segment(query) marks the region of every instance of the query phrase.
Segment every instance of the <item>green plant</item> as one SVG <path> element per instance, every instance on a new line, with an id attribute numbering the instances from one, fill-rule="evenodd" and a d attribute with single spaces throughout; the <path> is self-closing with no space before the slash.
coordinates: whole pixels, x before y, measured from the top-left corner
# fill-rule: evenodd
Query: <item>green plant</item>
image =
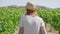
<path id="1" fill-rule="evenodd" d="M 17 8 L 0 8 L 0 34 L 13 34 L 15 30 L 15 27 L 16 29 L 19 25 L 19 20 L 23 14 L 25 10 L 22 8 L 21 9 L 21 10 Z"/>
<path id="2" fill-rule="evenodd" d="M 19 21 L 21 17 L 22 16 L 23 16 L 26 10 L 24 9 L 26 8 L 0 8 L 0 34 L 13 34 L 16 28 L 19 27 L 20 24 Z M 56 30 L 60 31 L 60 10 L 56 9 L 48 9 L 39 8 L 37 9 L 38 15 L 42 18 L 44 18 L 42 19 L 46 22 L 44 23 L 50 23 L 52 27 Z"/>

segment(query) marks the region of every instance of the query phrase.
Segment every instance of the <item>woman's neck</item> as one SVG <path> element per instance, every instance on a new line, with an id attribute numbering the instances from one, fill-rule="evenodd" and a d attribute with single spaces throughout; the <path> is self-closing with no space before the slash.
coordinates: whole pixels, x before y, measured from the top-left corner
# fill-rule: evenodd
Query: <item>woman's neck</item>
<path id="1" fill-rule="evenodd" d="M 31 14 L 29 15 L 33 17 L 37 16 L 38 15 Z M 26 15 L 28 15 L 27 13 Z"/>

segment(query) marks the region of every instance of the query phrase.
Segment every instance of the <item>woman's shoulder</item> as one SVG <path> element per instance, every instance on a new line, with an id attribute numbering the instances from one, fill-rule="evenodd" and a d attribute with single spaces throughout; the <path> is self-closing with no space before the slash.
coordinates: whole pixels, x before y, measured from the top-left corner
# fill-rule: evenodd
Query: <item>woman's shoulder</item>
<path id="1" fill-rule="evenodd" d="M 42 20 L 42 18 L 38 16 L 35 16 L 35 20 L 36 19 Z"/>
<path id="2" fill-rule="evenodd" d="M 40 19 L 42 17 L 36 16 L 35 17 L 35 18 L 39 18 Z"/>
<path id="3" fill-rule="evenodd" d="M 32 17 L 28 15 L 27 15 L 22 16 L 23 19 L 28 19 Z"/>

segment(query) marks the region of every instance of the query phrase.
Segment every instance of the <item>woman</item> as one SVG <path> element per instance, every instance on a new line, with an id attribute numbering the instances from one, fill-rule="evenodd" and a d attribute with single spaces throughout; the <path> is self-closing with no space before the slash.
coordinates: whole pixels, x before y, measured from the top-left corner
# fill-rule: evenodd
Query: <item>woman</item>
<path id="1" fill-rule="evenodd" d="M 42 32 L 42 34 L 47 34 L 45 27 L 44 20 L 43 22 L 42 18 L 40 18 L 37 14 L 36 8 L 34 4 L 29 2 L 28 2 L 26 6 L 26 11 L 27 9 L 26 13 L 27 14 L 23 16 L 20 21 L 20 27 L 19 34 L 40 34 L 40 32 Z M 41 30 L 41 31 L 40 31 L 40 30 Z"/>

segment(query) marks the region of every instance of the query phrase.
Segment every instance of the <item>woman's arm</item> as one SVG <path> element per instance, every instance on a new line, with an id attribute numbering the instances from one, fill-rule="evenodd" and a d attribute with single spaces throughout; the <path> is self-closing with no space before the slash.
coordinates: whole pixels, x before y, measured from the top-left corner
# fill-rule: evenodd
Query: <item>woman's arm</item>
<path id="1" fill-rule="evenodd" d="M 24 30 L 24 28 L 22 27 L 19 28 L 19 33 L 17 34 L 23 34 Z"/>
<path id="2" fill-rule="evenodd" d="M 42 34 L 47 34 L 46 28 L 44 27 L 40 27 L 40 30 Z"/>

